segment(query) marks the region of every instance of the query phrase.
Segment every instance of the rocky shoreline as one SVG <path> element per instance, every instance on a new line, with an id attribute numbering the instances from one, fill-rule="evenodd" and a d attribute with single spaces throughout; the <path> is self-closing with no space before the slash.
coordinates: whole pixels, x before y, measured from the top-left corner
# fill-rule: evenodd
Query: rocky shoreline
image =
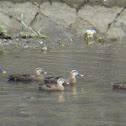
<path id="1" fill-rule="evenodd" d="M 6 25 L 7 34 L 13 38 L 10 40 L 0 39 L 0 51 L 3 52 L 9 48 L 15 47 L 18 48 L 36 48 L 36 46 L 40 47 L 41 40 L 45 44 L 51 49 L 58 48 L 70 45 L 70 46 L 75 42 L 79 41 L 81 43 L 85 43 L 84 36 L 87 29 L 92 29 L 96 30 L 99 35 L 103 38 L 107 40 L 118 40 L 126 38 L 126 1 L 124 0 L 116 1 L 118 0 L 61 0 L 47 0 L 49 1 L 43 0 L 44 1 L 38 0 L 35 2 L 32 0 L 28 2 L 23 0 L 9 0 L 7 1 L 0 1 L 0 25 Z M 27 25 L 36 31 L 40 31 L 41 35 L 47 36 L 47 38 L 39 38 L 35 37 L 31 38 L 24 38 L 16 37 L 22 32 L 27 32 L 26 28 L 22 24 L 20 20 L 22 14 Z"/>

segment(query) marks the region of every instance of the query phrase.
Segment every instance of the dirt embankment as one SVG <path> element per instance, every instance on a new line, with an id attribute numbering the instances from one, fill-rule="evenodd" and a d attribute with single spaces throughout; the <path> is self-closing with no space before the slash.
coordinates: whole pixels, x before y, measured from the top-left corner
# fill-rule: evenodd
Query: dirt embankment
<path id="1" fill-rule="evenodd" d="M 84 35 L 87 29 L 95 29 L 99 35 L 100 34 L 103 37 L 111 40 L 116 40 L 120 39 L 125 38 L 126 34 L 126 1 L 124 0 L 69 0 L 37 0 L 35 3 L 34 0 L 29 1 L 25 0 L 9 0 L 7 1 L 1 1 L 0 4 L 0 25 L 6 25 L 6 29 L 8 34 L 14 38 L 21 32 L 25 32 L 26 28 L 24 27 L 20 21 L 21 17 L 21 14 L 23 14 L 23 19 L 29 27 L 33 28 L 36 31 L 40 31 L 41 34 L 47 36 L 47 38 L 43 40 L 47 43 L 46 44 L 50 46 L 50 48 L 54 48 L 60 45 L 61 46 L 67 45 L 73 43 L 73 41 L 77 41 L 78 40 L 82 42 L 84 42 Z M 0 44 L 3 45 L 3 40 L 0 40 Z M 19 43 L 15 45 L 18 46 L 23 45 Z M 38 39 L 38 38 L 35 39 L 31 41 L 38 41 Z M 15 41 L 17 41 L 21 38 L 16 38 Z M 29 42 L 29 40 L 27 40 L 26 46 Z M 13 45 L 12 39 L 10 43 Z M 42 40 L 44 39 L 39 39 L 39 41 Z M 38 42 L 38 48 L 40 45 L 39 44 Z"/>

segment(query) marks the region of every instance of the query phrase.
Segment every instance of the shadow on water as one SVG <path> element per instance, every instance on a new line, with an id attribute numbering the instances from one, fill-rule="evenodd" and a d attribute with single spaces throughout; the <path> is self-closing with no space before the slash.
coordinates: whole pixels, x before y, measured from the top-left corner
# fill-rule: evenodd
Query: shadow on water
<path id="1" fill-rule="evenodd" d="M 126 118 L 126 101 L 125 99 L 126 95 L 126 91 L 118 90 L 113 90 L 110 83 L 116 81 L 121 81 L 125 80 L 126 70 L 126 56 L 125 45 L 120 42 L 114 42 L 110 44 L 99 45 L 95 45 L 92 47 L 86 47 L 70 48 L 62 50 L 44 53 L 37 51 L 25 51 L 21 53 L 7 54 L 0 55 L 0 65 L 6 70 L 8 75 L 10 74 L 23 73 L 21 74 L 28 73 L 34 74 L 34 70 L 37 66 L 42 67 L 47 71 L 49 75 L 62 75 L 67 76 L 72 69 L 77 69 L 81 73 L 85 75 L 83 78 L 77 77 L 77 83 L 74 87 L 67 86 L 64 91 L 60 92 L 44 92 L 38 90 L 38 83 L 34 82 L 26 84 L 20 82 L 16 83 L 8 83 L 7 75 L 0 74 L 0 121 L 1 126 L 15 125 L 22 126 L 35 126 L 35 125 L 39 126 L 44 125 L 48 126 L 52 125 L 75 126 L 73 125 L 84 126 L 99 126 L 97 125 L 103 126 L 107 125 L 112 126 L 124 126 L 126 123 L 125 116 Z"/>

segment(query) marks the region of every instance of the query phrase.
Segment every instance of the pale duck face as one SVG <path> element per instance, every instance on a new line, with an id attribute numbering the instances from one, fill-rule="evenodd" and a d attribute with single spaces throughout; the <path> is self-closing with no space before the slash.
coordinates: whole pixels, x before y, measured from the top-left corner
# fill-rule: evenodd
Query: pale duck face
<path id="1" fill-rule="evenodd" d="M 63 82 L 64 84 L 64 79 L 63 78 L 59 78 L 57 81 L 57 84 L 61 86 L 62 86 Z"/>
<path id="2" fill-rule="evenodd" d="M 39 67 L 38 66 L 35 70 L 35 71 L 37 75 L 41 75 L 42 71 L 44 74 L 47 74 L 47 72 L 45 72 L 43 68 Z"/>
<path id="3" fill-rule="evenodd" d="M 72 70 L 71 73 L 72 76 L 77 76 L 78 74 L 77 70 Z"/>
<path id="4" fill-rule="evenodd" d="M 84 75 L 80 73 L 76 70 L 72 70 L 70 74 L 74 77 L 78 75 L 79 74 L 82 78 Z"/>

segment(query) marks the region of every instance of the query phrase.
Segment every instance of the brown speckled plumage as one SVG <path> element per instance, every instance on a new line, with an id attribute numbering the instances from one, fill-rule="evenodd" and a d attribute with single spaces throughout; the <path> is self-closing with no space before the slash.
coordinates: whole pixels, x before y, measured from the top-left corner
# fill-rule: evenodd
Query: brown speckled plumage
<path id="1" fill-rule="evenodd" d="M 44 79 L 44 78 L 41 73 L 45 71 L 41 68 L 39 67 L 38 67 L 35 69 L 36 75 L 26 74 L 22 74 L 10 75 L 9 77 L 9 81 L 43 81 Z"/>
<path id="2" fill-rule="evenodd" d="M 113 88 L 116 89 L 126 89 L 126 82 L 124 81 L 125 82 L 121 82 L 113 83 Z"/>
<path id="3" fill-rule="evenodd" d="M 58 79 L 56 84 L 43 84 L 39 86 L 39 89 L 43 90 L 52 91 L 63 91 L 64 89 L 63 82 L 64 84 L 64 79 L 62 78 L 60 78 Z"/>
<path id="4" fill-rule="evenodd" d="M 64 82 L 63 85 L 69 85 L 67 83 L 71 84 L 75 84 L 76 82 L 76 77 L 79 73 L 80 76 L 84 76 L 81 74 L 76 70 L 72 70 L 70 73 L 70 76 L 68 78 L 64 78 Z M 61 78 L 61 76 L 54 76 L 56 77 L 53 76 L 51 77 L 47 77 L 44 79 L 45 83 L 56 83 L 59 78 Z M 62 76 L 62 78 L 63 78 L 63 77 Z"/>

